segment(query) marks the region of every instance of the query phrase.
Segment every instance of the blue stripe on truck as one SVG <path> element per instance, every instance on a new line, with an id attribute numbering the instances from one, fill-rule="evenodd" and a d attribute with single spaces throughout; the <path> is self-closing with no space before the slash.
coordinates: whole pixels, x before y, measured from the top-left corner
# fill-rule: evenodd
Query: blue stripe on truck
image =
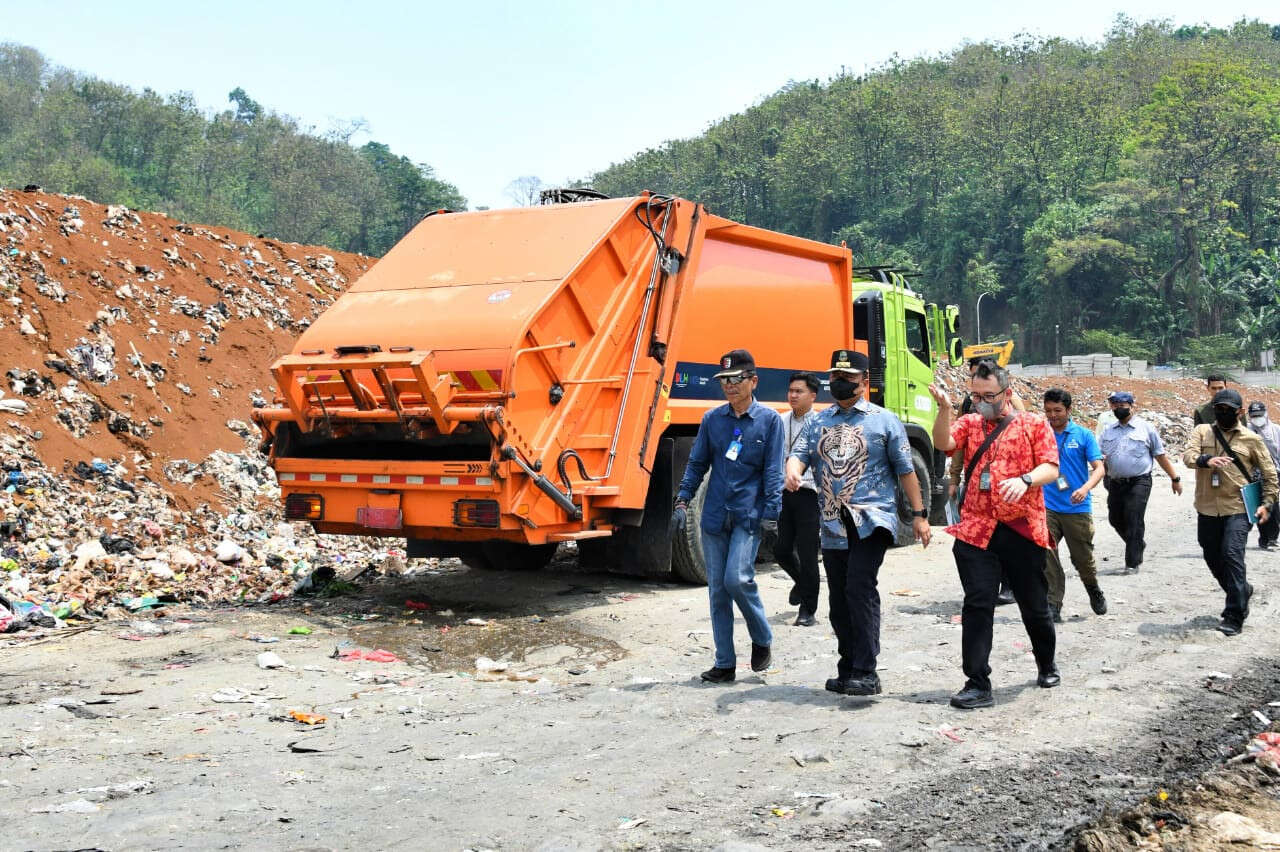
<path id="1" fill-rule="evenodd" d="M 676 365 L 670 396 L 674 399 L 685 399 L 725 401 L 718 380 L 713 377 L 721 368 L 718 363 L 697 363 L 679 361 Z M 801 369 L 757 368 L 759 384 L 756 390 L 756 397 L 759 402 L 786 403 L 790 377 Z M 825 372 L 809 371 L 815 373 L 821 384 L 817 402 L 833 404 L 834 400 L 830 395 Z"/>

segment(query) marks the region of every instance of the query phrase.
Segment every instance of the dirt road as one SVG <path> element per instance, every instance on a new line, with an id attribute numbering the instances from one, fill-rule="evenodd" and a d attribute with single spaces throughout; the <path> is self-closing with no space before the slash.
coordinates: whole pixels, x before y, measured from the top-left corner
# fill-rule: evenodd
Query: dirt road
<path id="1" fill-rule="evenodd" d="M 458 567 L 368 584 L 356 595 L 251 609 L 184 610 L 37 644 L 0 649 L 0 792 L 6 804 L 6 848 L 526 849 L 885 848 L 961 845 L 1033 848 L 1062 844 L 1068 831 L 1104 811 L 1131 805 L 1228 754 L 1261 726 L 1249 712 L 1280 698 L 1277 556 L 1249 550 L 1250 578 L 1258 590 L 1245 633 L 1229 640 L 1214 629 L 1223 602 L 1195 546 L 1191 496 L 1175 498 L 1161 475 L 1148 514 L 1148 559 L 1140 575 L 1116 576 L 1121 544 L 1106 524 L 1103 496 L 1095 498 L 1098 548 L 1110 614 L 1097 618 L 1071 569 L 1058 649 L 1063 686 L 1038 690 L 1026 638 L 1012 606 L 998 610 L 992 666 L 998 705 L 986 711 L 956 712 L 946 701 L 959 686 L 960 590 L 945 534 L 923 553 L 918 546 L 890 553 L 882 572 L 884 694 L 874 699 L 837 698 L 821 688 L 834 671 L 834 639 L 826 625 L 794 629 L 785 574 L 764 572 L 760 582 L 776 628 L 775 670 L 723 687 L 701 685 L 696 674 L 711 662 L 704 590 L 578 572 L 570 553 L 542 574 L 477 573 Z M 340 647 L 392 650 L 403 662 L 348 662 L 330 657 Z M 315 728 L 288 718 L 294 710 L 328 717 Z M 277 654 L 287 668 L 259 668 L 264 652 Z"/>

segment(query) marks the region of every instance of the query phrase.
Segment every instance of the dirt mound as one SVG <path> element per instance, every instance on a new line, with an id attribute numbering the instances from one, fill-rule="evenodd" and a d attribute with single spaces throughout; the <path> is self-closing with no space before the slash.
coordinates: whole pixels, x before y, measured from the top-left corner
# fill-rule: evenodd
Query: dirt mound
<path id="1" fill-rule="evenodd" d="M 274 396 L 269 366 L 335 297 L 374 263 L 372 258 L 268 239 L 38 191 L 0 190 L 0 371 L 0 462 L 3 466 L 4 561 L 0 565 L 0 596 L 42 604 L 61 615 L 101 606 L 123 594 L 226 599 L 290 588 L 300 567 L 309 572 L 316 557 L 306 529 L 280 524 L 274 477 L 255 449 L 259 437 L 248 413 Z"/>

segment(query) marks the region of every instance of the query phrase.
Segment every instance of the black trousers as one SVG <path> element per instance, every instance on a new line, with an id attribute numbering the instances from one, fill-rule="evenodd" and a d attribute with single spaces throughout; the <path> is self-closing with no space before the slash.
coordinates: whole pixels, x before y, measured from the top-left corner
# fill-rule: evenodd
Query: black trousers
<path id="1" fill-rule="evenodd" d="M 1006 574 L 1019 609 L 1038 667 L 1042 671 L 1053 665 L 1056 651 L 1056 635 L 1047 599 L 1048 589 L 1044 571 L 1046 550 L 1003 524 L 998 524 L 986 550 L 959 540 L 955 541 L 953 552 L 964 593 L 962 616 L 962 664 L 968 685 L 986 690 L 991 688 L 989 659 L 993 640 L 993 616 L 1002 573 Z"/>
<path id="2" fill-rule="evenodd" d="M 1258 524 L 1259 536 L 1259 544 L 1275 544 L 1280 536 L 1280 512 L 1277 511 L 1277 506 L 1273 505 L 1269 514 L 1268 521 Z"/>
<path id="3" fill-rule="evenodd" d="M 1227 595 L 1222 619 L 1243 624 L 1247 602 L 1247 589 L 1245 552 L 1250 525 L 1245 513 L 1225 516 L 1210 516 L 1198 513 L 1197 536 L 1205 561 L 1214 577 Z"/>
<path id="4" fill-rule="evenodd" d="M 1125 557 L 1126 568 L 1142 565 L 1145 546 L 1145 513 L 1152 486 L 1152 477 L 1149 473 L 1141 476 L 1125 479 L 1106 478 L 1104 483 L 1108 492 L 1107 503 L 1109 523 L 1126 544 Z"/>
<path id="5" fill-rule="evenodd" d="M 791 578 L 798 588 L 800 596 L 800 610 L 811 614 L 816 612 L 819 598 L 819 578 L 818 557 L 820 546 L 820 528 L 818 496 L 814 490 L 801 488 L 794 492 L 783 491 L 777 541 L 774 546 L 775 559 Z"/>
<path id="6" fill-rule="evenodd" d="M 887 549 L 892 543 L 892 537 L 886 530 L 878 528 L 867 538 L 859 539 L 855 530 L 848 528 L 848 550 L 823 549 L 823 561 L 828 582 L 829 610 L 830 623 L 837 636 L 839 659 L 836 672 L 839 678 L 862 677 L 874 673 L 880 648 L 881 604 L 878 588 L 878 573 Z"/>

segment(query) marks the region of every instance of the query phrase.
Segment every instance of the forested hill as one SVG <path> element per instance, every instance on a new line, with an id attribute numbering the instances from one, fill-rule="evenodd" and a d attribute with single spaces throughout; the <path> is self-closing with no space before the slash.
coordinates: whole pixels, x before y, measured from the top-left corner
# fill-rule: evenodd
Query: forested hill
<path id="1" fill-rule="evenodd" d="M 467 204 L 455 187 L 435 177 L 428 166 L 414 163 L 375 141 L 353 148 L 350 130 L 317 135 L 289 117 L 266 110 L 239 87 L 228 95 L 234 108 L 210 116 L 185 93 L 162 96 L 147 88 L 141 92 L 49 64 L 34 48 L 0 43 L 0 186 L 40 185 L 52 192 L 79 194 L 103 203 L 119 203 L 189 221 L 209 223 L 305 244 L 315 244 L 380 256 L 428 212 L 443 207 L 462 210 Z"/>
<path id="2" fill-rule="evenodd" d="M 1227 30 L 1118 21 L 1101 44 L 1083 44 L 1054 39 L 966 45 L 945 56 L 892 62 L 872 73 L 790 85 L 746 111 L 718 122 L 699 138 L 670 142 L 593 176 L 594 187 L 615 196 L 649 188 L 705 201 L 714 212 L 737 220 L 825 241 L 846 241 L 860 263 L 898 263 L 922 271 L 918 284 L 932 298 L 960 301 L 970 335 L 976 295 L 994 293 L 983 305 L 983 332 L 1019 335 L 1024 359 L 1052 358 L 1058 325 L 1062 352 L 1108 350 L 1140 357 L 1180 358 L 1188 363 L 1234 365 L 1280 342 L 1280 26 L 1244 21 Z"/>

